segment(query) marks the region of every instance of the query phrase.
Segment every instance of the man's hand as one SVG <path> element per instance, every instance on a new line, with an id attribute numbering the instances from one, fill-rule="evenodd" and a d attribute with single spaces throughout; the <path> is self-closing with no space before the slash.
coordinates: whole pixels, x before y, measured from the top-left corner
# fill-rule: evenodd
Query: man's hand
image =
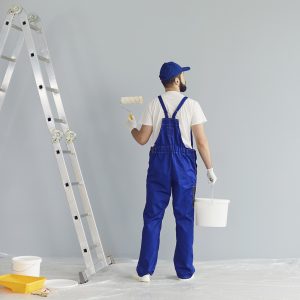
<path id="1" fill-rule="evenodd" d="M 214 173 L 213 168 L 209 168 L 211 169 L 207 169 L 207 176 L 209 180 L 211 183 L 211 184 L 215 184 L 215 183 L 217 180 L 217 178 L 215 174 Z"/>
<path id="2" fill-rule="evenodd" d="M 128 116 L 127 123 L 127 124 L 130 129 L 131 132 L 134 128 L 137 128 L 137 123 L 135 117 L 131 112 Z"/>

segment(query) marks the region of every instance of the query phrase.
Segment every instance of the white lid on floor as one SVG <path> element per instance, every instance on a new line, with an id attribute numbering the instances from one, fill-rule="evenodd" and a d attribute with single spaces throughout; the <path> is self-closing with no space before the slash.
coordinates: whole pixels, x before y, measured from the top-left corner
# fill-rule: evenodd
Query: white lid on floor
<path id="1" fill-rule="evenodd" d="M 63 279 L 53 279 L 49 280 L 46 280 L 45 285 L 46 288 L 53 289 L 58 289 L 69 288 L 74 287 L 78 285 L 78 282 L 73 280 Z"/>

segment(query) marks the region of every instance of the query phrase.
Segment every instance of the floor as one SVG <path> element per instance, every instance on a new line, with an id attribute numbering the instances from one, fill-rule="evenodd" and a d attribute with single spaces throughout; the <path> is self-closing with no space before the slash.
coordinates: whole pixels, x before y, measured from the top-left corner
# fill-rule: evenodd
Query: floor
<path id="1" fill-rule="evenodd" d="M 120 259 L 114 264 L 93 276 L 88 283 L 64 290 L 52 290 L 48 296 L 49 299 L 79 300 L 114 299 L 130 300 L 139 299 L 153 299 L 157 300 L 164 299 L 180 300 L 184 299 L 221 300 L 270 300 L 300 300 L 300 259 L 252 260 L 235 260 L 217 261 L 195 262 L 196 273 L 194 279 L 188 282 L 182 282 L 177 279 L 172 262 L 159 260 L 155 273 L 152 277 L 151 283 L 143 283 L 136 281 L 133 277 L 135 273 L 136 260 Z M 62 278 L 78 280 L 77 274 L 81 269 L 82 263 L 81 259 L 67 258 L 54 259 L 50 258 L 43 258 L 40 274 L 48 279 Z M 31 295 L 14 294 L 9 290 L 0 286 L 0 300 L 17 299 L 37 299 L 41 296 Z M 0 274 L 10 273 L 10 259 L 6 257 L 0 259 Z"/>

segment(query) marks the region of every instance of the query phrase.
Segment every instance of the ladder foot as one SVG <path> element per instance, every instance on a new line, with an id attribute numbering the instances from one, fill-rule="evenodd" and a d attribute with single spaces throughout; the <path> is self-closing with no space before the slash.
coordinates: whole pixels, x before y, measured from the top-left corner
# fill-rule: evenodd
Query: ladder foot
<path id="1" fill-rule="evenodd" d="M 83 271 L 84 272 L 79 272 L 79 280 L 80 284 L 83 284 L 88 282 L 88 278 L 85 272 Z"/>
<path id="2" fill-rule="evenodd" d="M 107 256 L 107 261 L 109 265 L 115 264 L 116 263 L 113 257 L 111 256 Z"/>

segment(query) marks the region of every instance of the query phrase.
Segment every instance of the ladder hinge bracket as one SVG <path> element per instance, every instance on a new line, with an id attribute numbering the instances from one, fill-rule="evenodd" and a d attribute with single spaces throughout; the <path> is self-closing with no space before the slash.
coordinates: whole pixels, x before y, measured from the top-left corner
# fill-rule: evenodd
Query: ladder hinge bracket
<path id="1" fill-rule="evenodd" d="M 53 129 L 51 132 L 52 136 L 52 143 L 57 143 L 61 141 L 59 140 L 61 140 L 63 136 L 63 132 L 57 129 Z"/>
<path id="2" fill-rule="evenodd" d="M 15 5 L 11 7 L 8 11 L 9 15 L 10 14 L 16 15 L 21 13 L 23 9 L 21 6 Z"/>
<path id="3" fill-rule="evenodd" d="M 65 136 L 67 143 L 69 143 L 73 142 L 76 138 L 76 133 L 74 131 L 68 130 L 65 132 Z"/>
<path id="4" fill-rule="evenodd" d="M 34 14 L 30 14 L 28 17 L 28 20 L 30 24 L 35 24 L 39 22 L 40 22 L 40 20 L 39 16 Z"/>

